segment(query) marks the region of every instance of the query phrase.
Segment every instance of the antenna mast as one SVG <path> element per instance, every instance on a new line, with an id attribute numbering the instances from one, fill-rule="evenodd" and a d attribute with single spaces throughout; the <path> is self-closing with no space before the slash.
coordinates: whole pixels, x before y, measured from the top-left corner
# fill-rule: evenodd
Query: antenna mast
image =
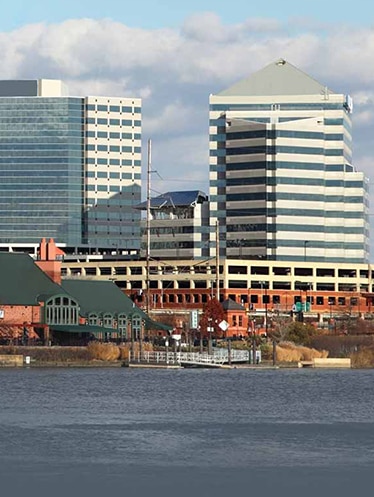
<path id="1" fill-rule="evenodd" d="M 151 204 L 151 199 L 150 195 L 151 189 L 151 138 L 148 141 L 148 150 L 147 173 L 147 198 L 146 221 L 146 311 L 148 315 L 150 308 L 150 226 Z"/>
<path id="2" fill-rule="evenodd" d="M 219 266 L 220 262 L 219 261 L 219 253 L 220 249 L 219 244 L 219 221 L 217 218 L 216 223 L 216 297 L 219 303 L 220 299 L 220 285 Z"/>

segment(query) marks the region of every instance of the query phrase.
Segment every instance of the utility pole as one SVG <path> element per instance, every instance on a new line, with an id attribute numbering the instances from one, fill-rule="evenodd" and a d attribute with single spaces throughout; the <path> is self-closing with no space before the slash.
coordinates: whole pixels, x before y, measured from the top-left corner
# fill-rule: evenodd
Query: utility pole
<path id="1" fill-rule="evenodd" d="M 146 312 L 148 316 L 150 307 L 150 227 L 151 205 L 151 196 L 150 198 L 151 190 L 151 141 L 149 138 L 148 143 L 148 149 L 147 172 L 147 197 L 146 220 Z"/>
<path id="2" fill-rule="evenodd" d="M 219 266 L 220 262 L 219 253 L 220 249 L 219 242 L 219 221 L 217 218 L 216 223 L 216 296 L 218 303 L 220 300 L 220 283 Z"/>

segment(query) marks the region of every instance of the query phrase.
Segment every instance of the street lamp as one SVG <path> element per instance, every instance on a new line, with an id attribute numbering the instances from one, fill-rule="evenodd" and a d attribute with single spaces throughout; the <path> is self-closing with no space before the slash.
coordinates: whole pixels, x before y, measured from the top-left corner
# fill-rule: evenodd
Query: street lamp
<path id="1" fill-rule="evenodd" d="M 267 337 L 268 327 L 268 299 L 267 286 L 267 282 L 262 281 L 260 282 L 261 288 L 264 292 L 263 297 L 263 302 L 265 305 L 265 332 Z"/>
<path id="2" fill-rule="evenodd" d="M 212 325 L 212 318 L 208 318 L 208 324 L 207 328 L 208 336 L 208 354 L 211 355 L 212 355 L 212 333 L 214 332 L 214 328 Z"/>
<path id="3" fill-rule="evenodd" d="M 310 242 L 306 240 L 305 240 L 304 243 L 304 262 L 306 262 L 306 254 L 307 244 Z"/>
<path id="4" fill-rule="evenodd" d="M 296 303 L 297 318 L 297 321 L 302 322 L 303 322 L 303 300 L 302 295 L 303 283 L 300 281 L 296 281 L 295 284 L 295 290 L 299 289 L 299 297 L 300 299 L 299 304 L 300 304 L 299 307 Z"/>

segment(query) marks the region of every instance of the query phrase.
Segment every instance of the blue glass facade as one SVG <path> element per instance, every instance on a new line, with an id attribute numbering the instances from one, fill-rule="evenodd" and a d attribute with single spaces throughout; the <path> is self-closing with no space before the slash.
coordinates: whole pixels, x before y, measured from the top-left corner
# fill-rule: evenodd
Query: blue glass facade
<path id="1" fill-rule="evenodd" d="M 83 182 L 84 140 L 83 99 L 67 97 L 50 98 L 34 97 L 0 98 L 0 240 L 4 243 L 38 243 L 42 237 L 53 237 L 55 241 L 75 246 L 82 243 L 82 218 L 84 191 Z"/>

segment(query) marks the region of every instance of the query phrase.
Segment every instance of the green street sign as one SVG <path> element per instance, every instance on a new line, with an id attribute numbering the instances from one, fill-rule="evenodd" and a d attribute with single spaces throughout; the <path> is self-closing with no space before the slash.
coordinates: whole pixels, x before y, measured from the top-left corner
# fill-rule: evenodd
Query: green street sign
<path id="1" fill-rule="evenodd" d="M 310 307 L 310 302 L 296 302 L 295 305 L 296 312 L 309 311 L 310 311 L 311 305 Z"/>

